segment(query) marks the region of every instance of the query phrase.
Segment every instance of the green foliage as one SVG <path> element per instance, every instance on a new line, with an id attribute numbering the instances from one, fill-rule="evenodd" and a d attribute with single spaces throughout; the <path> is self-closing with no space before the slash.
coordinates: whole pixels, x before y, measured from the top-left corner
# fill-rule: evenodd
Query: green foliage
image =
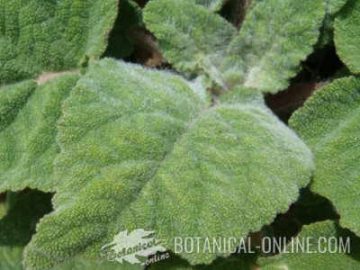
<path id="1" fill-rule="evenodd" d="M 301 1 L 285 0 L 274 0 L 259 2 L 247 15 L 239 34 L 235 35 L 235 29 L 229 25 L 219 16 L 188 1 L 162 0 L 153 0 L 147 5 L 144 17 L 147 27 L 154 32 L 167 59 L 177 69 L 185 73 L 198 74 L 204 73 L 214 82 L 223 89 L 231 89 L 239 84 L 267 92 L 275 92 L 287 88 L 289 79 L 295 76 L 299 70 L 300 64 L 312 51 L 312 47 L 318 40 L 320 27 L 325 13 L 325 7 L 322 0 Z M 183 12 L 179 13 L 180 8 Z"/>
<path id="2" fill-rule="evenodd" d="M 63 106 L 64 115 L 59 125 L 59 142 L 62 150 L 56 161 L 57 176 L 62 182 L 54 199 L 55 211 L 40 222 L 35 235 L 26 251 L 26 263 L 30 268 L 45 269 L 54 264 L 78 254 L 97 256 L 102 245 L 110 241 L 115 234 L 127 229 L 146 228 L 157 231 L 157 236 L 167 248 L 173 249 L 173 237 L 189 235 L 204 236 L 245 236 L 251 231 L 260 229 L 264 224 L 270 223 L 277 213 L 284 212 L 297 197 L 299 188 L 307 184 L 313 168 L 311 154 L 304 144 L 262 104 L 254 104 L 233 100 L 211 108 L 193 89 L 191 85 L 179 77 L 162 72 L 145 70 L 140 67 L 108 60 L 104 60 L 90 68 L 89 72 L 80 79 Z M 216 258 L 214 254 L 180 254 L 192 263 L 209 263 Z M 246 195 L 251 193 L 251 201 Z"/>
<path id="3" fill-rule="evenodd" d="M 335 41 L 337 52 L 341 59 L 347 66 L 351 72 L 358 74 L 360 73 L 360 49 L 359 45 L 360 41 L 360 1 L 356 0 L 349 0 L 346 6 L 341 10 L 340 14 L 336 17 L 335 24 Z"/>
<path id="4" fill-rule="evenodd" d="M 115 262 L 108 262 L 101 260 L 92 260 L 80 258 L 75 259 L 65 263 L 60 266 L 52 268 L 52 270 L 105 270 L 142 270 L 142 268 L 137 266 L 133 266 L 127 265 L 128 266 L 121 265 Z M 24 268 L 21 262 L 22 258 L 23 248 L 21 247 L 0 247 L 0 270 L 23 270 Z"/>
<path id="5" fill-rule="evenodd" d="M 325 221 L 306 226 L 303 229 L 299 235 L 288 244 L 290 250 L 294 245 L 296 248 L 296 241 L 305 241 L 302 239 L 311 239 L 312 245 L 311 253 L 298 252 L 292 253 L 285 253 L 272 257 L 260 260 L 260 270 L 281 270 L 285 269 L 290 270 L 326 269 L 330 270 L 347 269 L 359 269 L 360 265 L 359 259 L 360 253 L 360 244 L 359 240 L 348 232 L 349 231 L 342 230 L 331 221 Z M 336 239 L 338 245 L 338 252 L 330 253 L 329 248 L 335 250 L 334 240 L 332 245 L 329 244 L 328 239 Z M 345 250 L 346 242 L 349 236 L 350 250 Z M 342 245 L 341 242 L 342 241 L 344 249 L 339 248 Z M 323 253 L 317 251 L 324 251 L 328 251 Z M 352 252 L 349 254 L 345 252 Z"/>
<path id="6" fill-rule="evenodd" d="M 326 0 L 327 9 L 327 13 L 332 16 L 333 15 L 334 15 L 341 10 L 341 8 L 350 0 Z"/>
<path id="7" fill-rule="evenodd" d="M 144 12 L 144 20 L 147 27 L 156 35 L 165 57 L 176 69 L 188 75 L 195 75 L 206 74 L 211 80 L 215 82 L 223 88 L 227 87 L 218 68 L 226 53 L 227 45 L 236 33 L 236 29 L 224 19 L 217 15 L 212 13 L 204 7 L 197 5 L 192 1 L 164 0 L 154 0 L 149 2 Z M 182 12 L 177 12 L 182 9 Z M 191 22 L 191 27 L 188 23 Z"/>
<path id="8" fill-rule="evenodd" d="M 32 81 L 26 81 L 19 83 L 15 84 L 1 87 L 0 90 L 0 132 L 2 132 L 16 117 L 19 112 L 26 103 L 29 97 L 36 88 L 36 83 Z"/>
<path id="9" fill-rule="evenodd" d="M 358 136 L 360 129 L 358 124 L 360 120 L 360 79 L 355 77 L 350 77 L 339 79 L 328 85 L 316 93 L 299 111 L 295 113 L 290 122 L 292 127 L 296 130 L 307 143 L 314 152 L 316 165 L 316 170 L 313 182 L 311 186 L 312 190 L 330 199 L 339 213 L 341 217 L 340 221 L 341 225 L 352 230 L 359 235 L 360 233 L 360 216 L 359 214 L 360 206 L 357 199 L 359 195 L 359 181 L 360 173 L 358 162 L 360 155 L 360 141 Z"/>
<path id="10" fill-rule="evenodd" d="M 0 269 L 5 270 L 22 270 L 23 268 L 21 263 L 23 248 L 19 247 L 15 247 L 9 248 L 0 247 Z"/>
<path id="11" fill-rule="evenodd" d="M 98 0 L 94 1 L 86 0 L 64 0 L 54 1 L 22 0 L 0 1 L 0 84 L 14 81 L 35 76 L 44 71 L 57 71 L 75 68 L 80 64 L 84 64 L 90 59 L 98 59 L 106 49 L 107 42 L 106 38 L 114 23 L 117 13 L 118 0 Z"/>
<path id="12" fill-rule="evenodd" d="M 48 1 L 0 0 L 0 270 L 78 270 L 82 269 L 143 270 L 143 266 L 127 258 L 113 261 L 103 253 L 103 245 L 115 252 L 122 251 L 119 235 L 135 235 L 140 230 L 152 239 L 152 233 L 171 257 L 145 269 L 202 270 L 233 269 L 244 270 L 358 269 L 360 260 L 359 170 L 360 148 L 360 78 L 355 76 L 360 70 L 359 48 L 360 2 L 356 0 L 240 0 L 154 0 L 149 1 L 131 0 L 54 0 Z M 192 237 L 203 247 L 208 238 L 261 240 L 264 236 L 295 236 L 302 228 L 299 237 L 328 237 L 350 236 L 352 254 L 286 254 L 262 256 L 260 249 L 254 254 L 230 254 L 237 247 L 234 240 L 222 251 L 176 252 L 174 239 Z M 327 67 L 315 68 L 314 62 L 335 45 L 338 55 L 349 69 L 346 73 L 349 77 L 336 80 L 316 92 L 290 119 L 290 126 L 299 133 L 300 138 L 268 108 L 268 103 L 275 112 L 283 105 L 293 108 L 301 104 L 324 79 L 331 81 L 341 73 L 334 52 Z M 103 56 L 141 62 L 131 64 L 109 58 L 99 60 Z M 151 70 L 142 66 L 148 63 L 165 70 Z M 135 252 L 131 257 L 138 255 L 145 260 L 150 253 Z M 314 223 L 326 219 L 339 219 L 339 224 L 329 221 Z M 274 96 L 279 91 L 284 90 L 290 85 L 288 91 Z M 130 236 L 124 240 L 131 247 Z"/>
<path id="13" fill-rule="evenodd" d="M 212 11 L 219 11 L 223 5 L 226 0 L 195 0 L 196 3 L 202 5 L 206 7 Z"/>
<path id="14" fill-rule="evenodd" d="M 317 42 L 319 35 L 319 29 L 323 20 L 325 7 L 322 0 L 292 1 L 294 0 L 267 0 L 256 4 L 247 15 L 245 20 L 239 33 L 229 46 L 228 52 L 229 56 L 224 66 L 226 81 L 231 85 L 235 85 L 240 83 L 248 87 L 255 88 L 265 92 L 270 92 L 274 93 L 284 89 L 288 86 L 290 78 L 294 77 L 299 72 L 300 64 L 312 51 L 312 46 Z"/>
<path id="15" fill-rule="evenodd" d="M 60 115 L 62 102 L 72 88 L 78 78 L 78 75 L 67 75 L 49 82 L 34 89 L 35 83 L 31 82 L 27 82 L 5 87 L 0 90 L 0 103 L 2 115 L 0 125 L 5 127 L 0 130 L 0 192 L 8 190 L 16 191 L 26 188 L 38 189 L 44 191 L 55 191 L 56 184 L 52 175 L 54 158 L 58 154 L 59 149 L 55 142 L 56 132 L 56 122 Z M 33 92 L 31 96 L 28 95 Z"/>

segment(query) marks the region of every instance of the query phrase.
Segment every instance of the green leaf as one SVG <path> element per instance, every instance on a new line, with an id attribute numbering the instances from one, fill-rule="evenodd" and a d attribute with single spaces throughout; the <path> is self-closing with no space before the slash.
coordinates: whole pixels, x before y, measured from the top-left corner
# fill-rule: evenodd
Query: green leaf
<path id="1" fill-rule="evenodd" d="M 23 270 L 22 261 L 24 246 L 29 242 L 31 237 L 35 230 L 35 226 L 39 219 L 45 214 L 51 211 L 51 194 L 46 194 L 36 191 L 27 190 L 8 194 L 9 210 L 6 216 L 2 219 L 0 219 L 0 270 Z M 101 261 L 99 260 L 88 260 L 81 258 L 75 258 L 58 267 L 52 268 L 52 270 L 96 270 L 100 269 L 109 270 L 140 270 L 141 268 L 129 265 L 125 266 L 118 263 Z"/>
<path id="2" fill-rule="evenodd" d="M 116 262 L 108 262 L 96 260 L 91 260 L 79 258 L 75 259 L 67 262 L 60 266 L 52 268 L 51 270 L 100 270 L 141 270 L 144 268 L 137 266 L 127 265 L 123 265 Z M 22 264 L 23 251 L 23 247 L 0 247 L 0 270 L 23 270 L 25 269 Z"/>
<path id="3" fill-rule="evenodd" d="M 343 227 L 348 228 L 360 236 L 360 204 L 358 199 L 360 195 L 360 168 L 358 162 L 360 158 L 360 139 L 358 135 L 360 131 L 360 78 L 351 77 L 336 80 L 319 91 L 305 103 L 305 106 L 296 112 L 292 117 L 290 121 L 291 126 L 295 129 L 306 142 L 313 151 L 315 157 L 316 169 L 314 178 L 311 189 L 317 193 L 331 200 L 341 217 L 340 222 Z"/>
<path id="4" fill-rule="evenodd" d="M 32 81 L 27 81 L 15 84 L 6 86 L 2 86 L 0 89 L 0 132 L 2 132 L 16 117 L 19 112 L 26 103 L 29 97 L 36 88 L 36 83 Z"/>
<path id="5" fill-rule="evenodd" d="M 327 12 L 330 16 L 334 15 L 342 9 L 342 7 L 350 0 L 326 0 Z"/>
<path id="6" fill-rule="evenodd" d="M 206 74 L 209 78 L 220 86 L 226 89 L 226 85 L 218 68 L 220 64 L 225 56 L 227 46 L 237 31 L 233 26 L 224 19 L 217 15 L 212 13 L 204 7 L 196 4 L 192 1 L 164 0 L 152 0 L 147 5 L 144 11 L 144 20 L 148 29 L 154 33 L 158 40 L 159 44 L 166 59 L 179 71 L 191 76 L 196 76 L 202 74 Z"/>
<path id="7" fill-rule="evenodd" d="M 27 187 L 44 191 L 54 191 L 56 186 L 52 175 L 53 169 L 53 161 L 59 150 L 55 142 L 56 132 L 56 122 L 61 113 L 61 104 L 63 100 L 68 94 L 74 85 L 79 76 L 76 75 L 66 75 L 39 86 L 34 92 L 35 83 L 31 82 L 27 82 L 5 87 L 0 90 L 0 127 L 3 126 L 0 130 L 0 192 L 8 190 L 16 191 L 21 190 Z M 31 91 L 33 93 L 30 98 Z"/>
<path id="8" fill-rule="evenodd" d="M 349 68 L 351 72 L 358 74 L 360 73 L 360 45 L 359 47 L 360 39 L 360 1 L 356 0 L 350 0 L 342 10 L 336 18 L 335 23 L 335 42 L 337 53 L 345 64 Z"/>
<path id="9" fill-rule="evenodd" d="M 213 11 L 219 11 L 221 9 L 225 2 L 229 1 L 227 0 L 195 0 L 195 4 L 196 3 L 204 6 L 210 10 Z"/>
<path id="10" fill-rule="evenodd" d="M 296 75 L 300 68 L 300 64 L 313 50 L 313 45 L 317 42 L 319 35 L 319 29 L 322 24 L 325 13 L 325 9 L 323 0 L 308 0 L 304 1 L 284 0 L 270 0 L 257 3 L 249 12 L 246 16 L 239 34 L 231 43 L 228 50 L 228 58 L 222 69 L 225 73 L 225 80 L 230 86 L 239 84 L 240 83 L 247 87 L 258 89 L 262 91 L 274 93 L 287 87 L 290 79 Z"/>
<path id="11" fill-rule="evenodd" d="M 23 270 L 22 263 L 22 254 L 23 248 L 21 247 L 0 247 L 0 269 L 5 270 Z"/>
<path id="12" fill-rule="evenodd" d="M 301 243 L 310 239 L 312 246 L 308 245 L 309 249 L 312 253 L 304 253 L 299 250 L 299 252 L 285 253 L 273 257 L 265 258 L 259 261 L 261 270 L 297 270 L 320 269 L 334 270 L 343 269 L 360 269 L 360 263 L 359 259 L 360 251 L 359 240 L 348 232 L 340 229 L 331 221 L 326 221 L 304 226 L 301 232 L 289 245 L 288 249 L 291 250 L 292 246 L 297 247 L 296 241 Z M 350 240 L 350 248 L 351 254 L 346 254 L 350 250 L 345 250 L 348 236 Z M 329 249 L 334 249 L 337 242 L 339 252 L 330 252 Z M 340 243 L 343 243 L 343 250 L 339 250 Z"/>
<path id="13" fill-rule="evenodd" d="M 174 250 L 173 236 L 223 237 L 230 236 L 245 236 L 251 231 L 259 230 L 264 224 L 270 223 L 279 212 L 284 212 L 298 196 L 299 188 L 307 185 L 313 168 L 312 155 L 306 146 L 262 104 L 232 100 L 212 107 L 198 94 L 199 90 L 178 76 L 169 73 L 144 69 L 138 66 L 106 59 L 90 67 L 89 72 L 80 79 L 63 106 L 63 117 L 59 124 L 59 142 L 62 150 L 55 163 L 57 178 L 62 179 L 54 200 L 55 211 L 41 220 L 36 233 L 26 250 L 25 263 L 29 269 L 45 269 L 79 254 L 94 257 L 99 256 L 101 246 L 108 243 L 121 231 L 138 229 L 155 230 L 157 236 L 167 248 Z M 218 254 L 180 254 L 192 263 L 210 263 Z"/>
<path id="14" fill-rule="evenodd" d="M 56 71 L 72 69 L 80 64 L 84 64 L 90 59 L 98 59 L 106 49 L 108 34 L 114 23 L 117 13 L 118 0 L 75 1 L 71 0 L 45 1 L 29 0 L 0 1 L 0 84 L 11 82 L 35 76 L 44 71 Z"/>

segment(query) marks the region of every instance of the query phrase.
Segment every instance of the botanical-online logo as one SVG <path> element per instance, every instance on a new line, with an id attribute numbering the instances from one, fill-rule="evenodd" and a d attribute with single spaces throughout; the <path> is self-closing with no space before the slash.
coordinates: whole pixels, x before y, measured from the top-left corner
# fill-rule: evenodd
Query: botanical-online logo
<path id="1" fill-rule="evenodd" d="M 146 231 L 142 229 L 137 229 L 129 233 L 128 234 L 128 230 L 123 231 L 116 235 L 111 243 L 104 245 L 101 249 L 101 255 L 107 259 L 111 261 L 116 261 L 120 263 L 127 262 L 131 264 L 138 264 L 145 265 L 150 263 L 155 260 L 153 258 L 147 259 L 151 256 L 159 252 L 165 252 L 166 250 L 154 236 L 154 231 Z M 154 261 L 158 261 L 163 259 L 167 259 L 170 255 L 166 254 L 164 256 Z"/>

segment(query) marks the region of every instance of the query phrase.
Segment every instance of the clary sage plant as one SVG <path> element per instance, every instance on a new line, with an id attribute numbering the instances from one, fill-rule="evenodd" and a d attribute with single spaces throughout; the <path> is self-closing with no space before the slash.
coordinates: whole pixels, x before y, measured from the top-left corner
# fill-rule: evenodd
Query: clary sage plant
<path id="1" fill-rule="evenodd" d="M 151 270 L 232 269 L 249 270 L 360 269 L 360 76 L 360 0 L 162 0 L 139 1 L 127 0 L 60 0 L 56 1 L 30 0 L 1 0 L 0 5 L 0 270 L 19 269 L 39 270 L 52 269 L 144 269 L 144 265 L 134 263 L 128 258 L 119 263 L 101 255 L 102 247 L 113 240 L 119 232 L 142 229 L 154 232 L 170 257 L 146 267 Z M 305 204 L 321 213 L 324 202 L 332 212 L 327 218 L 315 218 L 302 224 L 300 216 L 310 217 L 311 213 L 294 212 L 301 225 L 291 236 L 308 237 L 350 237 L 352 250 L 347 253 L 280 253 L 265 256 L 259 252 L 248 254 L 232 254 L 238 243 L 232 242 L 226 252 L 189 252 L 176 250 L 174 238 L 198 237 L 202 246 L 208 237 L 261 239 L 269 228 L 278 228 L 277 235 L 288 235 L 289 224 L 279 225 L 279 217 L 304 201 L 304 190 L 310 194 Z M 281 94 L 303 70 L 306 59 L 326 46 L 334 48 L 343 68 L 328 78 L 287 121 L 281 121 L 264 98 Z M 136 30 L 141 29 L 155 44 L 166 64 L 159 68 L 150 68 L 132 57 L 145 39 L 133 38 Z M 245 16 L 237 25 L 232 18 L 236 10 Z"/>

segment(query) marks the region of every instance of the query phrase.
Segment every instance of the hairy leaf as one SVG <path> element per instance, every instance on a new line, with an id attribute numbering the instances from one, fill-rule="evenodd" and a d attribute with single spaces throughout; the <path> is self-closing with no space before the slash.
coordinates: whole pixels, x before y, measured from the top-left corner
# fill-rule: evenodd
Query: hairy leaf
<path id="1" fill-rule="evenodd" d="M 326 2 L 327 12 L 329 15 L 333 15 L 340 11 L 341 9 L 349 0 L 327 0 Z"/>
<path id="2" fill-rule="evenodd" d="M 4 126 L 0 131 L 0 192 L 8 190 L 16 191 L 28 187 L 45 191 L 54 191 L 56 186 L 52 175 L 54 158 L 59 151 L 59 149 L 55 142 L 56 132 L 56 122 L 61 113 L 61 104 L 63 100 L 68 94 L 74 85 L 79 76 L 76 75 L 66 75 L 38 87 L 34 92 L 36 84 L 31 82 L 27 82 L 0 89 L 0 127 Z M 33 94 L 28 98 L 30 92 L 34 91 Z"/>
<path id="3" fill-rule="evenodd" d="M 0 88 L 0 132 L 2 132 L 16 117 L 19 112 L 26 103 L 29 97 L 36 88 L 36 83 L 32 81 L 27 81 L 19 83 L 5 86 Z"/>
<path id="4" fill-rule="evenodd" d="M 360 73 L 360 45 L 359 47 L 360 39 L 360 1 L 356 0 L 349 0 L 349 1 L 336 18 L 335 23 L 335 41 L 337 53 L 350 70 L 352 72 L 358 74 Z"/>
<path id="5" fill-rule="evenodd" d="M 226 1 L 229 1 L 227 0 L 195 0 L 195 4 L 196 3 L 204 6 L 208 8 L 209 10 L 214 11 L 219 11 Z"/>
<path id="6" fill-rule="evenodd" d="M 23 270 L 22 263 L 22 254 L 23 248 L 21 247 L 0 247 L 0 269 L 5 270 Z"/>
<path id="7" fill-rule="evenodd" d="M 299 252 L 287 253 L 267 258 L 260 260 L 260 270 L 297 270 L 320 269 L 334 270 L 343 269 L 360 269 L 360 251 L 359 240 L 348 232 L 339 228 L 331 221 L 325 221 L 305 226 L 301 232 L 289 245 L 288 249 L 291 250 L 293 245 L 296 248 L 298 240 L 301 244 L 309 238 L 312 244 L 307 247 L 311 253 L 303 253 L 299 247 Z M 337 252 L 330 252 L 330 249 L 334 251 L 336 247 L 337 242 Z M 350 249 L 346 250 L 347 244 Z M 349 250 L 352 254 L 348 254 Z"/>
<path id="8" fill-rule="evenodd" d="M 139 266 L 125 265 L 120 264 L 116 262 L 110 262 L 91 260 L 76 258 L 76 259 L 69 261 L 62 265 L 57 267 L 52 268 L 51 270 L 100 270 L 143 270 L 143 268 Z M 0 247 L 0 270 L 25 270 L 22 264 L 23 251 L 23 247 Z"/>
<path id="9" fill-rule="evenodd" d="M 241 83 L 247 87 L 255 88 L 267 92 L 273 93 L 286 88 L 289 83 L 289 79 L 295 76 L 299 70 L 300 64 L 313 50 L 313 45 L 317 42 L 319 35 L 319 29 L 322 23 L 325 10 L 323 0 L 308 0 L 304 1 L 284 0 L 268 0 L 259 2 L 250 11 L 246 17 L 239 34 L 231 43 L 228 50 L 228 58 L 222 70 L 225 72 L 226 82 L 230 85 L 235 85 Z"/>
<path id="10" fill-rule="evenodd" d="M 192 1 L 164 0 L 154 0 L 149 2 L 144 11 L 144 20 L 147 28 L 153 32 L 157 38 L 164 55 L 169 62 L 178 70 L 188 75 L 194 75 L 206 74 L 213 81 L 222 87 L 227 88 L 221 73 L 218 68 L 225 55 L 226 49 L 228 44 L 235 34 L 236 30 L 232 25 L 219 16 L 212 13 L 204 7 L 197 5 Z"/>
<path id="11" fill-rule="evenodd" d="M 40 1 L 36 0 L 17 0 L 12 1 L 2 0 L 0 4 L 0 84 L 31 77 L 45 71 L 56 71 L 70 69 L 76 67 L 81 63 L 86 63 L 88 59 L 96 59 L 100 57 L 106 48 L 108 34 L 115 20 L 117 13 L 118 0 L 99 0 L 93 1 L 87 0 L 83 1 L 77 0 Z"/>
<path id="12" fill-rule="evenodd" d="M 27 248 L 25 261 L 28 269 L 45 269 L 79 254 L 99 256 L 101 246 L 109 242 L 121 231 L 138 229 L 155 230 L 157 237 L 166 248 L 174 249 L 173 236 L 223 237 L 230 236 L 245 236 L 251 231 L 260 229 L 263 225 L 271 222 L 278 212 L 284 212 L 297 197 L 299 188 L 307 184 L 313 168 L 312 155 L 306 146 L 261 103 L 244 101 L 242 95 L 235 96 L 212 108 L 192 85 L 177 76 L 165 72 L 153 71 L 136 66 L 106 59 L 91 67 L 88 73 L 80 79 L 63 106 L 64 113 L 61 121 L 58 140 L 62 150 L 55 164 L 58 179 L 63 180 L 54 201 L 55 211 L 40 221 L 36 234 Z M 217 254 L 180 254 L 194 263 L 210 263 Z"/>
<path id="13" fill-rule="evenodd" d="M 312 190 L 331 200 L 341 217 L 340 222 L 342 226 L 350 229 L 360 236 L 360 203 L 359 199 L 360 193 L 360 168 L 359 164 L 360 156 L 360 140 L 359 136 L 360 128 L 360 78 L 348 77 L 349 78 L 339 79 L 321 89 L 306 103 L 304 107 L 297 111 L 290 120 L 291 126 L 296 130 L 312 149 L 315 156 L 316 169 L 313 183 L 311 187 Z"/>

